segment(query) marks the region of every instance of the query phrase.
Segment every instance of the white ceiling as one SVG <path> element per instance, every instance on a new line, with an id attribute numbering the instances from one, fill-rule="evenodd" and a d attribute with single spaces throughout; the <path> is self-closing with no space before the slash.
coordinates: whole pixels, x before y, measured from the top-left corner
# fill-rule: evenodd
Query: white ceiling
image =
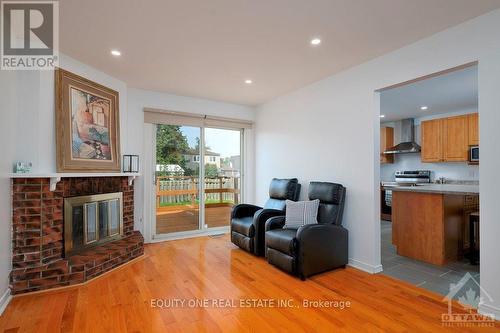
<path id="1" fill-rule="evenodd" d="M 478 105 L 478 79 L 477 66 L 473 66 L 468 68 L 438 76 L 381 92 L 381 114 L 386 116 L 380 121 L 384 122 L 404 119 L 409 118 L 422 117 L 446 113 L 462 111 L 472 109 L 477 109 Z M 428 106 L 427 111 L 420 110 L 420 106 Z"/>
<path id="2" fill-rule="evenodd" d="M 257 105 L 285 93 L 406 45 L 487 12 L 500 7 L 500 0 L 254 0 L 105 0 L 60 0 L 60 47 L 62 52 L 124 81 L 133 87 L 250 105 Z M 323 40 L 319 47 L 309 46 L 310 38 L 318 36 Z M 110 55 L 110 49 L 118 49 L 123 53 L 119 59 Z M 243 84 L 248 77 L 254 81 L 252 85 Z"/>

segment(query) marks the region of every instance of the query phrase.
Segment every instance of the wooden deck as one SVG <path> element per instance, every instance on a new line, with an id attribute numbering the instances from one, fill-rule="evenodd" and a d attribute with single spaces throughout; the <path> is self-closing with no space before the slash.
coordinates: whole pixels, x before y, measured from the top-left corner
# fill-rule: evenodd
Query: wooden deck
<path id="1" fill-rule="evenodd" d="M 80 332 L 84 333 L 117 332 L 167 332 L 171 333 L 202 332 L 268 332 L 272 333 L 343 332 L 499 332 L 498 322 L 492 327 L 483 327 L 472 322 L 470 327 L 454 326 L 442 326 L 441 316 L 449 310 L 442 296 L 380 274 L 373 275 L 350 268 L 334 270 L 303 281 L 287 274 L 268 264 L 264 258 L 258 258 L 235 247 L 227 236 L 216 238 L 204 237 L 146 245 L 144 258 L 126 265 L 84 285 L 30 295 L 14 297 L 0 318 L 0 332 Z M 304 301 L 351 302 L 349 307 L 304 306 Z M 278 307 L 266 306 L 264 301 L 290 300 L 291 306 Z M 208 305 L 188 306 L 188 301 L 207 300 Z M 464 309 L 454 301 L 453 313 L 465 313 Z M 184 306 L 171 300 L 186 302 Z"/>
<path id="2" fill-rule="evenodd" d="M 199 226 L 199 211 L 198 206 L 185 205 L 181 206 L 159 207 L 157 210 L 156 234 L 163 234 L 184 231 L 197 230 Z M 210 206 L 210 205 L 205 208 L 205 222 L 209 228 L 214 227 L 229 226 L 231 207 L 231 205 L 218 205 Z"/>

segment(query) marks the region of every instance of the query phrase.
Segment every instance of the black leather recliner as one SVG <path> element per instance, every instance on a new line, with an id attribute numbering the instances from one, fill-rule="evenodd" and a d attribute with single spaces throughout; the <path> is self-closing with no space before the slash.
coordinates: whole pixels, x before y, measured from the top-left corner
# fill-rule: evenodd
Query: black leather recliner
<path id="1" fill-rule="evenodd" d="M 342 220 L 346 190 L 341 184 L 322 182 L 311 182 L 309 186 L 309 200 L 319 199 L 320 203 L 317 216 L 318 224 L 304 225 L 297 229 L 290 229 L 284 228 L 285 216 L 274 217 L 267 220 L 265 237 L 266 243 L 266 256 L 269 263 L 281 269 L 298 276 L 303 280 L 311 275 L 339 267 L 344 267 L 348 262 L 348 230 L 342 227 Z"/>
<path id="2" fill-rule="evenodd" d="M 278 179 L 274 178 L 271 182 L 269 190 L 269 197 L 270 197 L 263 208 L 258 206 L 247 204 L 241 204 L 234 206 L 231 215 L 231 241 L 239 247 L 258 256 L 263 256 L 265 244 L 264 238 L 265 228 L 265 224 L 268 219 L 275 216 L 281 216 L 285 214 L 285 202 L 287 199 L 297 201 L 299 197 L 301 186 L 296 178 L 290 179 Z"/>

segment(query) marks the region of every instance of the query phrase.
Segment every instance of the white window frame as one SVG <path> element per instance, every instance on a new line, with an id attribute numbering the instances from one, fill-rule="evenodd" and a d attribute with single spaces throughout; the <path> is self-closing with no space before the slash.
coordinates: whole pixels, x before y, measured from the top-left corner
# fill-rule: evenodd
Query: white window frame
<path id="1" fill-rule="evenodd" d="M 144 169 L 144 173 L 145 179 L 152 179 L 152 182 L 144 181 L 145 206 L 144 217 L 145 218 L 144 229 L 145 238 L 148 243 L 185 238 L 198 237 L 204 235 L 220 234 L 222 232 L 228 233 L 230 230 L 229 226 L 208 228 L 205 228 L 205 204 L 204 195 L 200 195 L 200 218 L 199 220 L 200 226 L 199 230 L 180 232 L 168 234 L 156 234 L 156 216 L 155 209 L 156 203 L 155 174 L 154 170 L 156 161 L 155 151 L 157 150 L 153 148 L 152 142 L 156 146 L 155 124 L 145 121 L 144 132 L 144 141 L 146 158 L 151 160 L 149 166 L 145 162 Z M 240 132 L 240 156 L 241 162 L 239 184 L 240 189 L 239 200 L 241 204 L 245 199 L 246 177 L 245 179 L 246 154 L 245 147 L 246 129 L 252 127 L 226 126 L 220 126 L 217 124 L 213 126 L 202 126 L 200 134 L 200 145 L 202 148 L 205 144 L 205 129 L 210 128 L 235 130 Z M 204 163 L 200 163 L 200 175 L 204 175 Z M 201 148 L 200 153 L 200 160 L 204 160 L 205 156 L 205 152 Z M 201 182 L 200 193 L 204 193 L 205 190 L 203 182 Z M 186 126 L 199 126 L 187 124 Z"/>

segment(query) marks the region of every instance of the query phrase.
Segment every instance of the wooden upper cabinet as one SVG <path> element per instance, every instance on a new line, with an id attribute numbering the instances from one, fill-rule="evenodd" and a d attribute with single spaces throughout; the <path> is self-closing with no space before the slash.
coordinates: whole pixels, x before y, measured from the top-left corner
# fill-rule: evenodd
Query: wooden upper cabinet
<path id="1" fill-rule="evenodd" d="M 421 124 L 421 141 L 422 145 L 421 158 L 422 162 L 439 162 L 443 161 L 443 146 L 442 142 L 443 132 L 443 127 L 444 119 L 434 119 L 436 120 L 423 121 Z"/>
<path id="2" fill-rule="evenodd" d="M 446 118 L 443 124 L 443 134 L 444 132 L 443 140 L 443 153 L 445 161 L 468 161 L 468 152 L 469 140 L 468 131 L 469 127 L 468 120 L 468 115 Z"/>
<path id="3" fill-rule="evenodd" d="M 468 161 L 468 153 L 470 145 L 479 145 L 478 113 L 470 114 L 421 122 L 421 129 L 422 147 L 421 158 L 422 162 L 464 162 Z"/>
<path id="4" fill-rule="evenodd" d="M 394 162 L 394 157 L 393 155 L 389 155 L 383 154 L 383 152 L 394 145 L 394 129 L 391 127 L 382 127 L 380 130 L 380 163 L 385 164 Z"/>
<path id="5" fill-rule="evenodd" d="M 468 144 L 472 146 L 473 145 L 479 145 L 479 117 L 478 113 L 468 114 Z"/>

